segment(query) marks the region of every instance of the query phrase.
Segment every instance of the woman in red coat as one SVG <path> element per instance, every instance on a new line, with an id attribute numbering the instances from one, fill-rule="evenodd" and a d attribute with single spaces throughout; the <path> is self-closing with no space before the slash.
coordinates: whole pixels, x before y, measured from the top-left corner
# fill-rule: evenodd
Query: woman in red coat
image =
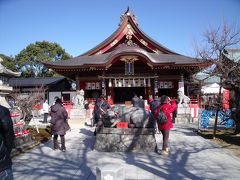
<path id="1" fill-rule="evenodd" d="M 166 116 L 167 118 L 167 122 L 163 124 L 158 124 L 158 128 L 161 132 L 163 136 L 163 142 L 161 154 L 165 154 L 165 155 L 169 154 L 169 148 L 168 143 L 169 139 L 170 129 L 173 128 L 172 117 L 172 112 L 174 112 L 176 110 L 177 106 L 175 100 L 171 100 L 168 96 L 164 95 L 161 98 L 161 103 L 159 107 L 155 109 L 154 118 L 157 119 L 158 113 L 160 108 L 161 108 L 163 112 Z"/>

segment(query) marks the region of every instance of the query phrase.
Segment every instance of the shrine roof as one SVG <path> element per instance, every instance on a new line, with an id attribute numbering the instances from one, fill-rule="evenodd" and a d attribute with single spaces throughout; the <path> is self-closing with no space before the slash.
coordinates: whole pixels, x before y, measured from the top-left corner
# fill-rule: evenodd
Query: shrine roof
<path id="1" fill-rule="evenodd" d="M 92 49 L 79 56 L 66 60 L 62 61 L 48 62 L 42 62 L 47 68 L 64 70 L 65 69 L 74 69 L 95 66 L 103 67 L 109 65 L 112 61 L 114 59 L 124 56 L 131 55 L 138 56 L 146 60 L 153 66 L 157 66 L 165 64 L 174 64 L 177 66 L 183 66 L 185 65 L 195 67 L 205 63 L 193 58 L 179 54 L 165 47 L 148 36 L 139 28 L 135 15 L 128 9 L 121 17 L 121 21 L 117 30 L 109 37 L 104 41 Z"/>
<path id="2" fill-rule="evenodd" d="M 86 52 L 81 55 L 82 56 L 89 55 L 87 56 L 93 55 L 99 53 L 105 53 L 111 50 L 114 46 L 118 45 L 121 40 L 125 38 L 131 41 L 132 37 L 136 37 L 138 42 L 146 47 L 151 51 L 161 51 L 162 53 L 179 55 L 179 54 L 169 49 L 153 39 L 143 32 L 138 25 L 136 17 L 128 8 L 126 12 L 125 13 L 121 15 L 120 19 L 121 21 L 117 30 L 114 32 L 107 38 L 102 42 Z"/>
<path id="3" fill-rule="evenodd" d="M 31 77 L 29 78 L 10 78 L 9 81 L 9 85 L 15 87 L 29 87 L 44 86 L 49 85 L 47 86 L 54 85 L 55 85 L 61 81 L 67 78 L 63 77 Z"/>
<path id="4" fill-rule="evenodd" d="M 200 62 L 194 58 L 189 57 L 187 56 L 171 54 L 162 54 L 150 53 L 141 48 L 135 47 L 121 47 L 111 52 L 99 55 L 85 56 L 79 56 L 68 60 L 52 62 L 44 62 L 43 64 L 47 66 L 48 68 L 55 67 L 55 68 L 60 67 L 65 67 L 63 68 L 70 67 L 68 68 L 73 67 L 81 66 L 86 65 L 84 66 L 93 65 L 103 65 L 107 63 L 113 59 L 119 56 L 122 56 L 130 54 L 133 55 L 138 55 L 144 57 L 148 59 L 154 64 L 158 65 L 159 64 L 172 63 L 180 65 L 189 64 L 197 65 L 195 64 Z"/>

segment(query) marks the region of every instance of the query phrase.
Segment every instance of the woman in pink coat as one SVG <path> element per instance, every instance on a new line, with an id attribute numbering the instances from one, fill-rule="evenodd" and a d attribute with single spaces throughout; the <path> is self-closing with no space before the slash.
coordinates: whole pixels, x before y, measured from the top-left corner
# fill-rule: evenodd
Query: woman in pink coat
<path id="1" fill-rule="evenodd" d="M 174 112 L 176 110 L 177 106 L 175 100 L 171 100 L 168 96 L 164 95 L 161 98 L 161 103 L 159 107 L 155 109 L 154 118 L 157 119 L 158 113 L 160 108 L 161 108 L 163 112 L 166 116 L 167 118 L 167 122 L 163 124 L 158 124 L 158 128 L 161 132 L 163 137 L 163 142 L 161 154 L 168 155 L 169 153 L 169 148 L 168 143 L 169 139 L 170 129 L 173 128 L 172 117 L 172 112 Z"/>

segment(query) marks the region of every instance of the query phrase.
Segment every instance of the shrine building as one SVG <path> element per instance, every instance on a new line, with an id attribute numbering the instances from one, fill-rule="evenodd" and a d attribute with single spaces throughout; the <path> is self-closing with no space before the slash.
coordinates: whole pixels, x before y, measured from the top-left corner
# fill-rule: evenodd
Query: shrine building
<path id="1" fill-rule="evenodd" d="M 101 43 L 83 54 L 68 60 L 53 62 L 44 62 L 43 64 L 48 68 L 62 75 L 71 79 L 76 80 L 76 88 L 85 90 L 85 98 L 96 98 L 103 94 L 107 97 L 110 95 L 115 103 L 123 103 L 132 99 L 134 93 L 147 99 L 151 96 L 153 97 L 156 95 L 160 96 L 164 94 L 174 98 L 177 98 L 177 90 L 180 88 L 184 89 L 186 95 L 193 97 L 196 95 L 189 91 L 191 84 L 186 84 L 185 80 L 189 78 L 192 74 L 198 72 L 204 67 L 208 66 L 208 63 L 201 62 L 193 58 L 182 55 L 169 49 L 152 39 L 140 29 L 134 14 L 128 9 L 121 17 L 118 29 L 109 37 Z"/>

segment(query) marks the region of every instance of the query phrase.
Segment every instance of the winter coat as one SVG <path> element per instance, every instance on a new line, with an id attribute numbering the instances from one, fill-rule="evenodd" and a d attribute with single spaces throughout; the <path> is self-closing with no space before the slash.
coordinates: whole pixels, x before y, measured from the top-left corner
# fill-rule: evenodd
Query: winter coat
<path id="1" fill-rule="evenodd" d="M 14 134 L 13 125 L 9 110 L 7 108 L 0 105 L 0 172 L 4 171 L 6 169 L 11 168 L 12 164 L 11 158 L 10 155 L 14 142 L 15 135 Z"/>
<path id="2" fill-rule="evenodd" d="M 144 110 L 145 108 L 145 101 L 143 99 L 139 99 L 139 107 L 143 108 Z"/>
<path id="3" fill-rule="evenodd" d="M 65 135 L 67 130 L 69 130 L 69 126 L 67 121 L 68 115 L 67 111 L 61 103 L 55 103 L 52 107 L 51 105 L 50 116 L 51 116 L 52 132 L 53 135 Z"/>
<path id="4" fill-rule="evenodd" d="M 139 98 L 136 96 L 135 95 L 132 99 L 133 108 L 134 107 L 140 107 L 139 102 Z"/>
<path id="5" fill-rule="evenodd" d="M 158 124 L 158 129 L 161 130 L 171 130 L 169 129 L 173 128 L 172 117 L 172 112 L 176 111 L 177 105 L 175 100 L 171 100 L 170 103 L 171 104 L 164 104 L 166 103 L 161 104 L 158 108 L 157 107 L 154 113 L 154 118 L 156 119 L 158 115 L 159 109 L 160 108 L 161 108 L 163 112 L 166 116 L 167 118 L 167 122 L 163 124 Z"/>
<path id="6" fill-rule="evenodd" d="M 154 113 L 156 109 L 156 108 L 160 106 L 160 101 L 158 99 L 154 99 L 150 104 L 150 109 L 152 114 L 154 114 Z"/>

